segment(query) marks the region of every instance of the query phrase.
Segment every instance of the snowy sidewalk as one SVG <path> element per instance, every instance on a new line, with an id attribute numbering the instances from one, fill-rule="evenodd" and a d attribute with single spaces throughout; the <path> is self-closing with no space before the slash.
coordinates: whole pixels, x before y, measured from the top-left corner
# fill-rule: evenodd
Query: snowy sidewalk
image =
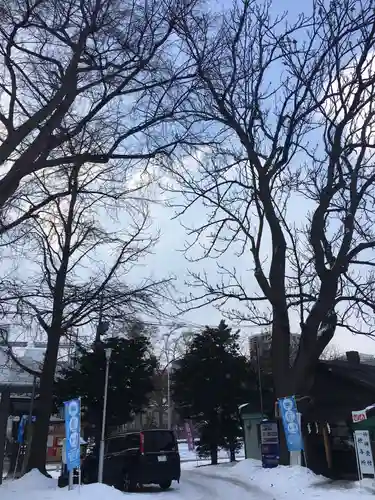
<path id="1" fill-rule="evenodd" d="M 263 469 L 260 462 L 255 460 L 245 460 L 231 468 L 220 465 L 214 468 L 212 467 L 207 468 L 203 473 L 226 479 L 238 479 L 250 486 L 255 486 L 267 496 L 271 496 L 278 500 L 289 499 L 298 500 L 303 497 L 304 500 L 315 499 L 338 500 L 358 500 L 358 495 L 363 500 L 373 498 L 375 493 L 374 481 L 368 480 L 360 486 L 359 482 L 339 481 L 331 481 L 321 476 L 317 476 L 307 469 L 303 467 L 296 466 L 290 467 L 280 466 L 275 469 Z"/>

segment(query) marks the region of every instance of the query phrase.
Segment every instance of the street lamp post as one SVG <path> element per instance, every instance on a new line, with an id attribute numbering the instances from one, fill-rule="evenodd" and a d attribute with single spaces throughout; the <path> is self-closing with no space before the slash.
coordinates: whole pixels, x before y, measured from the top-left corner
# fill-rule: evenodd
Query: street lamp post
<path id="1" fill-rule="evenodd" d="M 167 366 L 167 408 L 168 426 L 169 431 L 172 427 L 172 415 L 171 400 L 170 373 L 169 352 L 169 334 L 165 334 L 164 336 L 165 346 L 165 351 Z"/>
<path id="2" fill-rule="evenodd" d="M 105 448 L 105 427 L 106 423 L 107 403 L 108 390 L 109 370 L 110 361 L 112 352 L 112 348 L 106 348 L 105 350 L 106 366 L 105 375 L 104 396 L 103 405 L 102 420 L 102 424 L 100 446 L 99 455 L 98 478 L 98 483 L 102 483 L 103 481 L 104 454 Z"/>

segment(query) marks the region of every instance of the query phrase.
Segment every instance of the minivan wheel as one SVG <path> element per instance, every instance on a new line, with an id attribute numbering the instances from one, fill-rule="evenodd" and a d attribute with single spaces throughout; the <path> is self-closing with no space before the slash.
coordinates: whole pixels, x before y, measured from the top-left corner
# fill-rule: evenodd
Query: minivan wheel
<path id="1" fill-rule="evenodd" d="M 126 474 L 124 480 L 124 491 L 127 492 L 134 492 L 136 489 L 136 484 L 132 480 L 129 474 Z"/>
<path id="2" fill-rule="evenodd" d="M 159 484 L 159 485 L 162 490 L 168 490 L 171 486 L 172 481 L 171 483 L 171 481 L 167 481 L 165 482 Z"/>

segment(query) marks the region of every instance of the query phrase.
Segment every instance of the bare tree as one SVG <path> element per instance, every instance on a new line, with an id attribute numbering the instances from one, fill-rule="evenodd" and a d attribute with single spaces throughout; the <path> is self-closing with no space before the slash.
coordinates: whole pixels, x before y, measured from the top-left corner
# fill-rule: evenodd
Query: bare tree
<path id="1" fill-rule="evenodd" d="M 342 358 L 343 354 L 339 347 L 337 345 L 333 344 L 329 344 L 323 352 L 321 356 L 320 355 L 320 360 L 327 361 L 332 361 L 337 360 Z"/>
<path id="2" fill-rule="evenodd" d="M 157 366 L 154 377 L 154 390 L 150 400 L 150 405 L 158 415 L 159 424 L 164 424 L 164 416 L 170 412 L 172 425 L 175 425 L 176 418 L 173 401 L 170 399 L 172 395 L 172 389 L 168 382 L 168 371 L 170 376 L 179 360 L 185 355 L 195 333 L 187 330 L 181 331 L 182 325 L 177 323 L 169 325 L 169 331 L 161 336 L 155 337 L 155 345 L 158 354 L 157 359 Z M 170 408 L 167 404 L 170 403 Z"/>
<path id="3" fill-rule="evenodd" d="M 53 388 L 60 341 L 63 337 L 74 341 L 72 333 L 80 329 L 79 342 L 91 341 L 86 326 L 109 318 L 112 323 L 123 323 L 126 317 L 133 319 L 138 314 L 156 313 L 166 285 L 166 281 L 154 281 L 149 278 L 135 286 L 128 276 L 136 263 L 150 252 L 158 236 L 151 233 L 147 207 L 142 196 L 142 185 L 125 189 L 123 183 L 110 182 L 102 169 L 96 170 L 93 165 L 80 164 L 59 172 L 60 189 L 70 193 L 67 197 L 53 200 L 48 207 L 40 210 L 37 218 L 28 224 L 28 240 L 21 249 L 25 261 L 12 278 L 2 282 L 2 302 L 7 314 L 37 324 L 47 340 L 47 347 L 40 376 L 40 387 L 38 413 L 32 445 L 29 467 L 45 471 L 46 450 L 50 415 L 52 408 Z M 55 189 L 56 178 L 45 170 L 34 175 L 34 180 L 46 194 Z M 17 244 L 10 248 L 16 256 L 19 249 Z M 17 362 L 16 354 L 10 352 L 11 357 Z M 116 212 L 121 219 L 115 218 Z"/>
<path id="4" fill-rule="evenodd" d="M 177 125 L 173 126 L 186 92 L 183 83 L 189 76 L 189 63 L 185 58 L 178 58 L 179 44 L 173 33 L 177 20 L 188 15 L 196 0 L 137 1 L 101 0 L 11 0 L 0 5 L 0 67 L 1 71 L 0 94 L 0 164 L 3 169 L 0 181 L 0 199 L 2 232 L 35 213 L 60 195 L 54 192 L 35 203 L 19 203 L 16 191 L 28 180 L 30 175 L 45 168 L 59 170 L 61 165 L 72 166 L 89 162 L 104 164 L 124 159 L 149 159 L 172 152 L 180 139 Z"/>
<path id="5" fill-rule="evenodd" d="M 218 258 L 218 278 L 214 283 L 206 273 L 193 273 L 191 285 L 202 290 L 187 300 L 190 308 L 210 303 L 226 309 L 230 316 L 264 325 L 272 325 L 272 370 L 277 397 L 306 393 L 310 373 L 340 324 L 354 333 L 373 334 L 374 330 L 374 192 L 375 69 L 373 63 L 375 44 L 375 4 L 373 0 L 314 1 L 311 14 L 306 13 L 291 21 L 286 13 L 273 19 L 269 2 L 259 4 L 252 0 L 237 3 L 217 20 L 205 14 L 179 23 L 187 54 L 196 61 L 197 75 L 187 112 L 201 120 L 205 130 L 205 141 L 210 136 L 222 145 L 192 151 L 172 170 L 174 182 L 168 189 L 185 196 L 176 210 L 183 217 L 195 206 L 199 214 L 188 228 L 193 239 L 191 245 L 201 250 L 200 258 Z M 299 350 L 294 362 L 290 364 L 290 331 L 301 332 Z M 227 269 L 220 258 L 231 250 L 239 264 Z M 241 260 L 250 272 L 239 273 Z M 254 281 L 258 289 L 250 290 Z"/>

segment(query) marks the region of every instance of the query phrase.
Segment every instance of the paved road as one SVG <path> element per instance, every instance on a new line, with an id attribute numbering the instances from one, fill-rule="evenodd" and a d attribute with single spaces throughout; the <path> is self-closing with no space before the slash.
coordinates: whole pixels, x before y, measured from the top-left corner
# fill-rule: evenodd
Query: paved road
<path id="1" fill-rule="evenodd" d="M 248 500 L 273 500 L 275 499 L 255 486 L 239 479 L 226 476 L 224 469 L 221 474 L 204 472 L 196 470 L 183 470 L 180 485 L 176 485 L 170 491 L 164 492 L 160 491 L 157 487 L 145 488 L 142 492 L 134 493 L 140 497 L 151 493 L 154 498 L 158 500 L 232 500 L 236 498 L 245 498 Z"/>
<path id="2" fill-rule="evenodd" d="M 217 474 L 211 474 L 204 472 L 200 472 L 196 470 L 184 471 L 181 483 L 182 491 L 184 490 L 184 484 L 188 485 L 190 490 L 195 489 L 198 493 L 204 491 L 204 493 L 199 495 L 203 499 L 210 499 L 215 500 L 219 499 L 226 500 L 232 500 L 236 498 L 243 498 L 252 499 L 273 500 L 273 498 L 265 493 L 259 488 L 240 479 Z"/>

